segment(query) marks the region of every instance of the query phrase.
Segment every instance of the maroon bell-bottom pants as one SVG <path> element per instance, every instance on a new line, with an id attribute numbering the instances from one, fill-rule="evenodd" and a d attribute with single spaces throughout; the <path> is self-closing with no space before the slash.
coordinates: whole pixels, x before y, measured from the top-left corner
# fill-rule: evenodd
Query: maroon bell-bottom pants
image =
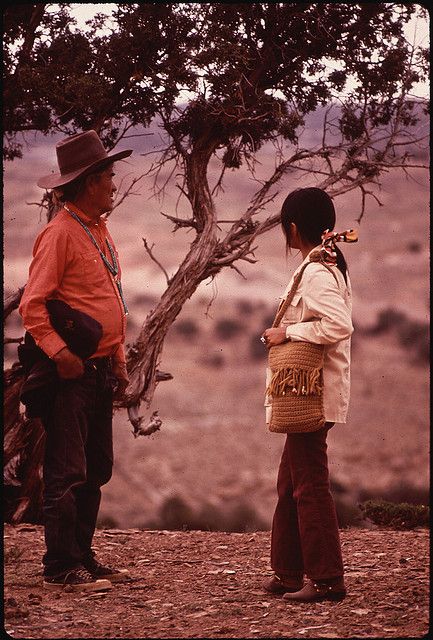
<path id="1" fill-rule="evenodd" d="M 343 564 L 335 505 L 330 491 L 326 440 L 328 431 L 334 423 L 327 423 L 318 431 L 307 433 L 291 434 L 287 436 L 280 464 L 277 483 L 278 499 L 273 520 L 271 543 L 271 565 L 274 572 L 282 578 L 306 575 L 313 580 L 327 580 L 343 576 Z"/>

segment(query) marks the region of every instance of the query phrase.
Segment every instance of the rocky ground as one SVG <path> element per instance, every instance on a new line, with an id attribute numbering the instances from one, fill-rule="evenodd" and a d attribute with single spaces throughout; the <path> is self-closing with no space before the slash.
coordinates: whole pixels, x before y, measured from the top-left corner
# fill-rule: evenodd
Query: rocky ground
<path id="1" fill-rule="evenodd" d="M 280 597 L 267 595 L 261 588 L 262 579 L 271 574 L 269 564 L 269 532 L 231 533 L 192 531 L 169 531 L 104 529 L 96 532 L 94 547 L 100 559 L 129 569 L 133 579 L 104 593 L 84 594 L 44 591 L 41 582 L 41 557 L 43 550 L 43 532 L 41 527 L 32 525 L 4 526 L 5 539 L 5 629 L 10 638 L 332 638 L 425 638 L 429 629 L 429 605 L 428 530 L 405 531 L 346 529 L 341 531 L 348 595 L 341 603 L 287 604 Z"/>

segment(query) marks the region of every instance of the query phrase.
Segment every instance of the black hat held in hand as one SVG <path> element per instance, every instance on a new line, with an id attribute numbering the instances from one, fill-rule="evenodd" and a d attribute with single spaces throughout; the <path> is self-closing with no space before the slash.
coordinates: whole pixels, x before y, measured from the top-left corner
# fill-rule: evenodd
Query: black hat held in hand
<path id="1" fill-rule="evenodd" d="M 19 360 L 26 373 L 26 378 L 21 389 L 20 400 L 26 407 L 26 417 L 31 418 L 40 417 L 47 409 L 48 404 L 54 393 L 54 386 L 58 380 L 57 372 L 55 364 L 36 344 L 32 336 L 26 331 L 24 343 L 18 347 Z M 102 335 L 102 325 L 88 314 L 72 308 L 66 303 L 60 300 L 47 300 L 46 305 L 52 326 L 59 335 L 65 342 L 70 351 L 85 361 L 95 353 Z"/>

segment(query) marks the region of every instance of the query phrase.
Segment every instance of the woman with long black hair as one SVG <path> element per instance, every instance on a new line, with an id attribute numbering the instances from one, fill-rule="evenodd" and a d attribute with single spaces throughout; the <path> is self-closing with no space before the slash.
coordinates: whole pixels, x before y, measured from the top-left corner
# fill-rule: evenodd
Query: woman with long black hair
<path id="1" fill-rule="evenodd" d="M 329 429 L 336 423 L 346 423 L 350 389 L 350 337 L 353 331 L 351 316 L 351 287 L 345 259 L 335 243 L 340 240 L 351 242 L 356 240 L 356 234 L 352 231 L 341 234 L 333 232 L 336 219 L 334 206 L 329 194 L 318 188 L 302 188 L 289 194 L 282 206 L 281 219 L 287 248 L 299 250 L 304 260 L 294 274 L 283 297 L 289 292 L 296 276 L 307 262 L 296 292 L 279 325 L 265 330 L 262 337 L 268 348 L 292 340 L 324 345 L 323 386 L 323 409 L 325 424 L 315 431 L 287 434 L 277 480 L 278 500 L 273 520 L 271 542 L 271 565 L 275 575 L 263 585 L 267 592 L 282 594 L 285 600 L 307 602 L 329 599 L 338 600 L 346 596 L 341 548 L 335 505 L 330 491 L 326 440 Z M 267 396 L 267 423 L 269 423 L 272 409 L 272 399 Z"/>

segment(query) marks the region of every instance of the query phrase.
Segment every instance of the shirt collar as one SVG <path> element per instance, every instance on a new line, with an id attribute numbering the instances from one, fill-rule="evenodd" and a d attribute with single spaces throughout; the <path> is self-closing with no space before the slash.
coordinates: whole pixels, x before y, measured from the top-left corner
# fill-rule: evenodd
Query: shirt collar
<path id="1" fill-rule="evenodd" d="M 90 217 L 81 210 L 75 205 L 69 201 L 66 201 L 65 203 L 69 209 L 75 213 L 86 226 L 91 227 L 96 225 L 106 227 L 106 220 L 102 217 L 95 221 L 94 219 Z"/>

